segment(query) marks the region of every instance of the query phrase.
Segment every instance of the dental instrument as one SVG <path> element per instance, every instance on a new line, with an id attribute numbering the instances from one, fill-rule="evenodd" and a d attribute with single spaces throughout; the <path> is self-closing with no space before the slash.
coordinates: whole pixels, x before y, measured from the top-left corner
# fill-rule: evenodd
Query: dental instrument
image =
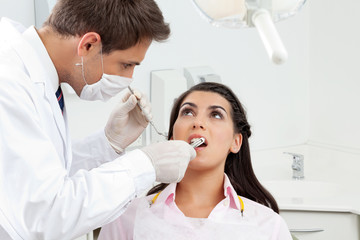
<path id="1" fill-rule="evenodd" d="M 191 141 L 190 145 L 194 148 L 198 147 L 199 146 L 205 142 L 205 138 L 201 137 L 202 138 L 193 138 Z"/>
<path id="2" fill-rule="evenodd" d="M 157 133 L 158 134 L 165 137 L 166 139 L 168 138 L 167 134 L 163 133 L 162 133 L 159 131 L 158 130 L 155 125 L 151 119 L 150 118 L 149 120 L 147 115 L 146 117 L 150 124 L 154 129 Z M 142 112 L 144 112 L 142 107 L 139 102 L 138 100 L 137 104 L 139 108 L 140 108 Z M 129 86 L 128 87 L 129 90 L 133 95 L 134 93 L 133 89 Z"/>

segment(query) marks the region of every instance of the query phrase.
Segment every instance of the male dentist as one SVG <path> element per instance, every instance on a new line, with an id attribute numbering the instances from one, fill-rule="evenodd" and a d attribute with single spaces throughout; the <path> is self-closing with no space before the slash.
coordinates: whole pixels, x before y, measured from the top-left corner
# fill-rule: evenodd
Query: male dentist
<path id="1" fill-rule="evenodd" d="M 61 83 L 68 83 L 83 100 L 107 100 L 131 84 L 134 67 L 142 61 L 152 41 L 161 41 L 168 38 L 170 31 L 156 3 L 152 0 L 58 0 L 51 14 L 41 29 L 32 27 L 25 29 L 17 23 L 4 18 L 0 22 L 0 235 L 0 240 L 15 239 L 37 239 L 66 240 L 73 239 L 114 220 L 123 212 L 130 201 L 152 185 L 155 180 L 163 182 L 179 182 L 183 176 L 189 161 L 195 157 L 195 152 L 188 143 L 180 141 L 168 141 L 147 146 L 141 149 L 124 154 L 124 149 L 134 141 L 146 127 L 151 118 L 150 107 L 146 99 L 137 91 L 133 94 L 126 92 L 121 102 L 116 106 L 103 130 L 72 146 L 66 121 L 67 115 L 60 86 Z M 143 111 L 137 106 L 137 101 L 142 105 Z"/>

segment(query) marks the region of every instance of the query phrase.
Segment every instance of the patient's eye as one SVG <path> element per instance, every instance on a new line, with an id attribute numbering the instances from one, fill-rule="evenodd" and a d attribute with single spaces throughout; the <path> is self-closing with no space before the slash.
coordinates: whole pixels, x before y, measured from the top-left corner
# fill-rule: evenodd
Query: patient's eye
<path id="1" fill-rule="evenodd" d="M 212 111 L 211 113 L 211 117 L 218 119 L 223 119 L 223 117 L 222 113 L 221 113 L 218 111 Z"/>
<path id="2" fill-rule="evenodd" d="M 193 116 L 194 114 L 192 110 L 193 109 L 187 108 L 183 108 L 180 113 L 181 116 Z"/>

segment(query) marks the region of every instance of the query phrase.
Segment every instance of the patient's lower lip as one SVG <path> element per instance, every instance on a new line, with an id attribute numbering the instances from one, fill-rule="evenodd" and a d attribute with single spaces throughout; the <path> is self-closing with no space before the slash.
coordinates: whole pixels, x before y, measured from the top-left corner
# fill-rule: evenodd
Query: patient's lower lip
<path id="1" fill-rule="evenodd" d="M 195 151 L 200 152 L 205 150 L 205 147 L 197 147 L 196 146 Z"/>

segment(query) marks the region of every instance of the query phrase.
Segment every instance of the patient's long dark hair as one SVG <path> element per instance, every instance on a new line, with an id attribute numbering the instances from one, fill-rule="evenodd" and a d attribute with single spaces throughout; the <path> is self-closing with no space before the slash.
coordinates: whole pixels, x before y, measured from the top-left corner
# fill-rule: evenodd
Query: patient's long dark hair
<path id="1" fill-rule="evenodd" d="M 229 153 L 227 157 L 224 170 L 238 195 L 245 197 L 268 207 L 279 213 L 278 205 L 273 197 L 260 183 L 254 173 L 252 166 L 248 139 L 251 135 L 250 126 L 247 121 L 246 112 L 238 99 L 231 89 L 222 84 L 209 82 L 204 82 L 194 86 L 182 94 L 175 102 L 171 112 L 168 139 L 172 138 L 174 124 L 178 117 L 180 107 L 185 98 L 191 93 L 195 91 L 210 92 L 217 93 L 226 99 L 230 104 L 232 109 L 231 114 L 234 125 L 234 133 L 242 133 L 242 145 L 238 153 Z M 148 195 L 159 192 L 165 188 L 168 184 L 161 183 L 152 188 L 148 193 Z"/>

